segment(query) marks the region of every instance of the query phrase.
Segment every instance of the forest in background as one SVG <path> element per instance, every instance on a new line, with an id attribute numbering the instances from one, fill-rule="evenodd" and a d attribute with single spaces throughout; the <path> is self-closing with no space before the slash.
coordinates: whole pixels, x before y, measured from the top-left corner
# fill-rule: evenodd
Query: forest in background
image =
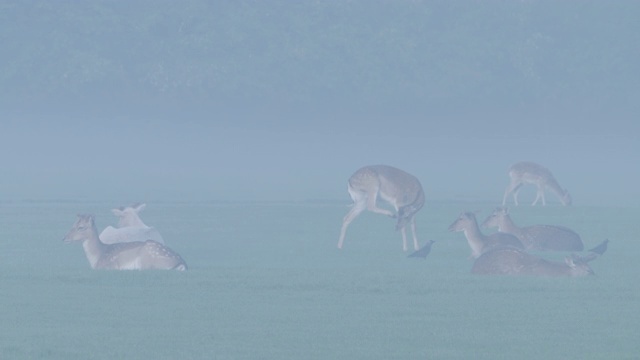
<path id="1" fill-rule="evenodd" d="M 249 1 L 162 0 L 22 1 L 0 1 L 0 97 L 4 111 L 64 113 L 78 108 L 100 113 L 154 108 L 160 111 L 189 108 L 207 111 L 218 107 L 323 109 L 327 107 L 351 109 L 368 108 L 449 110 L 466 107 L 521 108 L 585 107 L 607 111 L 637 111 L 640 94 L 637 77 L 640 64 L 640 2 L 568 1 L 513 1 L 491 2 L 465 1 Z"/>

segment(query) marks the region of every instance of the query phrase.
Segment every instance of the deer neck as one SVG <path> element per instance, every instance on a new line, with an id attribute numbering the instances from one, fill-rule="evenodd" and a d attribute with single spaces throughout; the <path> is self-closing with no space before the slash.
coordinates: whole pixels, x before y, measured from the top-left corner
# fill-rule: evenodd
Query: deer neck
<path id="1" fill-rule="evenodd" d="M 510 217 L 511 216 L 505 215 L 507 216 L 503 216 L 499 224 L 498 225 L 498 231 L 501 232 L 512 234 L 518 237 L 519 237 L 523 234 L 522 233 L 521 229 L 515 225 L 515 224 Z"/>
<path id="2" fill-rule="evenodd" d="M 472 251 L 472 256 L 476 258 L 481 255 L 485 242 L 485 236 L 481 232 L 476 222 L 464 229 L 464 233 L 470 247 Z"/>
<path id="3" fill-rule="evenodd" d="M 559 184 L 556 180 L 556 179 L 552 177 L 547 180 L 546 184 L 545 184 L 548 189 L 555 193 L 558 197 L 562 199 L 564 196 L 566 192 Z"/>
<path id="4" fill-rule="evenodd" d="M 92 268 L 95 269 L 99 259 L 102 255 L 105 250 L 106 245 L 101 242 L 98 235 L 97 228 L 93 224 L 90 234 L 83 242 L 83 247 L 86 256 Z"/>

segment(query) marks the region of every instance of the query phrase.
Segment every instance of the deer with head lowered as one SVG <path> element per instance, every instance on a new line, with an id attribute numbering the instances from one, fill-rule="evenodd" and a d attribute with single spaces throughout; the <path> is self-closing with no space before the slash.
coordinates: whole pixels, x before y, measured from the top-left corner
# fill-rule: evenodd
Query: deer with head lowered
<path id="1" fill-rule="evenodd" d="M 462 212 L 459 216 L 449 227 L 449 231 L 463 232 L 472 251 L 471 258 L 478 258 L 484 253 L 496 248 L 503 247 L 510 247 L 518 249 L 524 249 L 524 246 L 518 238 L 510 234 L 499 232 L 488 235 L 482 233 L 478 225 L 475 214 L 471 212 Z"/>
<path id="2" fill-rule="evenodd" d="M 516 207 L 518 204 L 518 194 L 522 186 L 526 184 L 534 184 L 537 188 L 537 194 L 532 206 L 535 206 L 541 199 L 543 207 L 546 203 L 544 192 L 547 188 L 557 195 L 564 206 L 572 205 L 572 199 L 567 190 L 561 187 L 553 175 L 550 170 L 538 164 L 531 162 L 519 162 L 510 167 L 509 172 L 510 182 L 505 191 L 502 204 L 503 206 L 506 204 L 508 196 L 512 194 Z"/>
<path id="3" fill-rule="evenodd" d="M 516 226 L 509 215 L 507 207 L 498 207 L 483 221 L 483 226 L 488 228 L 497 227 L 498 231 L 512 234 L 518 238 L 525 246 L 526 250 L 559 251 L 582 251 L 584 247 L 581 237 L 577 233 L 570 229 L 562 226 L 550 225 L 535 225 L 523 227 Z"/>
<path id="4" fill-rule="evenodd" d="M 180 255 L 164 245 L 152 240 L 109 244 L 105 244 L 100 241 L 93 215 L 78 215 L 78 218 L 63 240 L 67 243 L 76 242 L 81 242 L 88 260 L 93 269 L 116 270 L 143 270 L 160 269 L 187 270 L 187 265 Z"/>
<path id="5" fill-rule="evenodd" d="M 418 179 L 414 176 L 399 169 L 385 165 L 375 165 L 362 167 L 354 173 L 348 180 L 348 191 L 354 203 L 351 209 L 344 217 L 338 244 L 338 248 L 342 248 L 347 228 L 356 217 L 365 210 L 384 215 L 397 219 L 396 229 L 401 231 L 403 242 L 403 250 L 407 252 L 406 225 L 410 226 L 412 232 L 414 249 L 418 250 L 419 246 L 416 233 L 415 214 L 423 207 L 425 200 L 423 189 Z M 377 203 L 378 197 L 393 206 L 395 213 L 378 207 Z"/>
<path id="6" fill-rule="evenodd" d="M 137 203 L 130 206 L 112 209 L 112 213 L 119 218 L 117 227 L 107 226 L 99 235 L 100 239 L 103 243 L 110 244 L 124 242 L 142 241 L 151 240 L 164 244 L 164 240 L 160 234 L 155 228 L 147 226 L 137 214 L 147 206 L 143 203 Z"/>
<path id="7" fill-rule="evenodd" d="M 549 261 L 515 248 L 497 248 L 483 254 L 475 261 L 471 271 L 473 274 L 488 275 L 513 275 L 518 276 L 522 275 L 537 276 L 562 277 L 562 276 L 575 277 L 590 275 L 595 274 L 588 264 L 588 262 L 598 257 L 594 254 L 583 257 L 574 254 L 566 258 L 564 263 Z"/>

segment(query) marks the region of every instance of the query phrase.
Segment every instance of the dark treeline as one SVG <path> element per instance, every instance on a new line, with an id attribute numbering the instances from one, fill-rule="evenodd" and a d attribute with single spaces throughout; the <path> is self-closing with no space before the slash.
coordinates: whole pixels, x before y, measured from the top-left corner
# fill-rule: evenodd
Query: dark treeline
<path id="1" fill-rule="evenodd" d="M 116 108 L 207 109 L 223 106 L 270 106 L 286 108 L 360 107 L 453 109 L 462 107 L 529 108 L 585 106 L 606 109 L 628 109 L 636 104 L 639 96 L 637 77 L 640 64 L 639 30 L 640 2 L 568 1 L 506 1 L 498 2 L 452 1 L 222 1 L 191 0 L 183 1 L 138 0 L 134 1 L 15 1 L 0 2 L 0 95 L 4 107 L 33 112 L 83 108 L 106 111 Z"/>

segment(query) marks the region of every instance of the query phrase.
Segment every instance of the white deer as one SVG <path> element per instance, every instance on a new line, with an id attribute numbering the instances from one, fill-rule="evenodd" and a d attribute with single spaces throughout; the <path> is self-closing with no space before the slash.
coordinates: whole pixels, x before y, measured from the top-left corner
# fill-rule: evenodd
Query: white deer
<path id="1" fill-rule="evenodd" d="M 354 203 L 351 209 L 344 217 L 338 244 L 338 248 L 342 248 L 347 228 L 356 217 L 365 210 L 389 216 L 397 219 L 396 229 L 401 231 L 403 242 L 403 250 L 408 251 L 405 226 L 410 225 L 413 237 L 414 249 L 418 250 L 419 246 L 416 234 L 415 215 L 424 205 L 425 199 L 422 187 L 418 179 L 414 176 L 399 169 L 385 165 L 376 165 L 372 166 L 366 166 L 356 171 L 348 181 L 348 191 Z M 385 201 L 394 207 L 396 213 L 377 207 L 377 201 L 378 197 Z"/>
<path id="2" fill-rule="evenodd" d="M 81 242 L 92 269 L 111 270 L 150 270 L 154 269 L 177 270 L 183 271 L 187 269 L 187 265 L 180 255 L 164 245 L 152 240 L 141 242 L 130 242 L 111 244 L 105 244 L 100 241 L 93 215 L 78 215 L 78 219 L 64 238 L 65 243 Z"/>
<path id="3" fill-rule="evenodd" d="M 117 227 L 107 226 L 99 235 L 102 242 L 109 244 L 127 242 L 153 240 L 164 245 L 164 240 L 160 234 L 155 228 L 147 226 L 141 219 L 138 214 L 142 210 L 147 206 L 143 203 L 137 203 L 130 206 L 112 209 L 112 213 L 119 218 Z"/>
<path id="4" fill-rule="evenodd" d="M 510 182 L 505 191 L 502 206 L 506 204 L 508 196 L 512 194 L 516 207 L 518 204 L 518 192 L 524 184 L 534 184 L 537 188 L 537 194 L 532 206 L 535 206 L 540 199 L 543 206 L 546 205 L 545 197 L 544 193 L 547 188 L 557 195 L 564 206 L 572 205 L 572 199 L 567 190 L 561 187 L 551 172 L 546 168 L 538 164 L 531 162 L 518 162 L 510 167 L 509 172 Z"/>

